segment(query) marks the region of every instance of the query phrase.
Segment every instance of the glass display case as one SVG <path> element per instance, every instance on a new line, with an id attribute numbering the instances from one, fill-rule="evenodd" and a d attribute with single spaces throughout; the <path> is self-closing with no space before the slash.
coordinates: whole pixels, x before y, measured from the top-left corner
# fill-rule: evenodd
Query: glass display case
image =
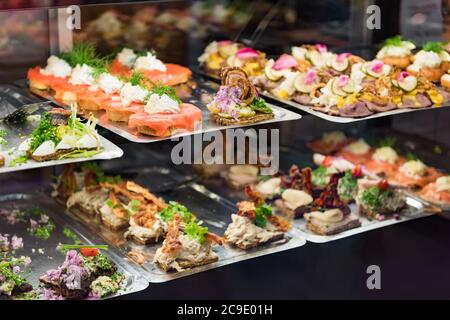
<path id="1" fill-rule="evenodd" d="M 344 0 L 302 1 L 108 1 L 80 1 L 6 1 L 0 7 L 0 299 L 204 299 L 449 298 L 448 290 L 450 181 L 450 50 L 448 0 L 386 1 Z M 369 279 L 374 269 L 380 271 L 383 287 Z"/>

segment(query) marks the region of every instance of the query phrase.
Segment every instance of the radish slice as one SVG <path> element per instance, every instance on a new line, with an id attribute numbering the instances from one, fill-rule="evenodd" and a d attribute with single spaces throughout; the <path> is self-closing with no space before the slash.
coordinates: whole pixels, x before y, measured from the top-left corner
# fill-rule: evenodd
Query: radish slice
<path id="1" fill-rule="evenodd" d="M 371 63 L 370 70 L 378 74 L 381 73 L 384 64 L 383 61 L 379 60 L 375 60 Z"/>
<path id="2" fill-rule="evenodd" d="M 342 54 L 338 54 L 336 60 L 337 62 L 341 63 L 347 58 L 351 56 L 351 53 L 340 53 Z"/>
<path id="3" fill-rule="evenodd" d="M 237 57 L 244 60 L 247 59 L 259 57 L 259 53 L 255 50 L 251 48 L 247 47 L 241 49 L 236 52 L 236 57 Z"/>
<path id="4" fill-rule="evenodd" d="M 274 70 L 282 70 L 291 68 L 297 66 L 298 64 L 295 58 L 290 55 L 286 54 L 283 54 L 277 59 L 273 67 Z"/>
<path id="5" fill-rule="evenodd" d="M 316 44 L 315 46 L 318 52 L 322 53 L 326 53 L 327 51 L 327 46 L 323 44 Z"/>
<path id="6" fill-rule="evenodd" d="M 233 43 L 231 40 L 223 40 L 218 42 L 219 46 L 224 46 L 229 45 Z"/>
<path id="7" fill-rule="evenodd" d="M 317 71 L 314 69 L 310 69 L 306 74 L 305 80 L 305 84 L 310 85 L 314 83 L 317 78 Z"/>
<path id="8" fill-rule="evenodd" d="M 340 77 L 339 75 L 338 81 L 337 83 L 339 87 L 344 87 L 349 81 L 349 76 L 347 75 L 341 75 Z"/>

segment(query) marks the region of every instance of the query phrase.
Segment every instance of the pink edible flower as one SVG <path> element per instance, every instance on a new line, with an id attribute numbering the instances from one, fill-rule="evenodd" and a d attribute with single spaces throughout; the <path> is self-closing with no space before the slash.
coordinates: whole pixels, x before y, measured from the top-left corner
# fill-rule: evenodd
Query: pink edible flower
<path id="1" fill-rule="evenodd" d="M 20 272 L 20 270 L 21 270 L 19 266 L 15 265 L 14 265 L 12 269 L 12 272 L 16 274 Z"/>
<path id="2" fill-rule="evenodd" d="M 345 86 L 349 81 L 349 76 L 347 75 L 341 75 L 340 77 L 339 75 L 338 82 L 338 86 L 341 87 Z"/>
<path id="3" fill-rule="evenodd" d="M 307 71 L 305 78 L 305 84 L 309 85 L 313 83 L 314 83 L 315 79 L 316 81 L 317 76 L 317 72 L 315 69 L 311 69 Z"/>
<path id="4" fill-rule="evenodd" d="M 29 258 L 28 256 L 24 258 L 23 263 L 25 267 L 26 265 L 26 267 L 30 265 L 32 261 L 30 257 Z"/>
<path id="5" fill-rule="evenodd" d="M 247 47 L 241 49 L 236 52 L 236 57 L 243 60 L 259 57 L 259 53 L 255 50 L 251 48 Z"/>
<path id="6" fill-rule="evenodd" d="M 380 73 L 381 72 L 384 65 L 383 61 L 379 60 L 374 60 L 371 65 L 371 67 L 370 67 L 372 71 L 376 73 Z"/>
<path id="7" fill-rule="evenodd" d="M 88 300 L 100 300 L 101 298 L 101 297 L 98 293 L 90 292 L 89 293 L 89 294 L 87 298 L 85 299 Z"/>
<path id="8" fill-rule="evenodd" d="M 380 221 L 384 221 L 385 219 L 385 215 L 378 215 L 377 219 Z"/>
<path id="9" fill-rule="evenodd" d="M 30 227 L 33 229 L 38 227 L 38 224 L 36 220 L 32 219 L 30 219 Z"/>
<path id="10" fill-rule="evenodd" d="M 11 246 L 13 250 L 17 250 L 23 248 L 23 239 L 20 237 L 15 236 L 17 235 L 13 235 L 13 237 L 11 239 Z"/>
<path id="11" fill-rule="evenodd" d="M 352 55 L 350 54 L 352 53 L 340 53 L 342 54 L 338 54 L 336 58 L 337 62 L 341 63 L 342 62 L 347 58 Z"/>
<path id="12" fill-rule="evenodd" d="M 0 283 L 4 282 L 6 279 L 6 277 L 4 275 L 0 274 Z"/>
<path id="13" fill-rule="evenodd" d="M 327 46 L 323 44 L 316 44 L 315 46 L 318 52 L 321 53 L 326 53 L 327 51 Z"/>
<path id="14" fill-rule="evenodd" d="M 288 69 L 294 67 L 298 65 L 298 63 L 296 59 L 290 55 L 286 54 L 283 54 L 277 59 L 273 66 L 273 69 L 276 70 L 281 70 Z"/>
<path id="15" fill-rule="evenodd" d="M 403 71 L 399 73 L 398 77 L 398 81 L 402 81 L 407 77 L 411 75 L 408 72 L 404 71 Z"/>
<path id="16" fill-rule="evenodd" d="M 219 46 L 222 46 L 220 47 L 232 44 L 232 41 L 230 40 L 220 40 L 222 41 L 218 41 Z"/>
<path id="17" fill-rule="evenodd" d="M 57 295 L 54 290 L 45 288 L 42 288 L 40 291 L 41 295 L 42 293 L 42 298 L 45 300 L 64 300 L 64 299 L 61 295 Z"/>

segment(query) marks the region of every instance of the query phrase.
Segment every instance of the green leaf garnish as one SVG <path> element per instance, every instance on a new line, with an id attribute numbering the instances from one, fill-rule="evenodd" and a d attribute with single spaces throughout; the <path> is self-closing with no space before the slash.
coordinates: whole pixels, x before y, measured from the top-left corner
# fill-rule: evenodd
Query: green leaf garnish
<path id="1" fill-rule="evenodd" d="M 164 85 L 160 83 L 156 84 L 151 88 L 151 93 L 153 93 L 159 95 L 159 96 L 166 95 L 180 104 L 182 103 L 181 99 L 177 96 L 175 89 L 173 87 Z"/>
<path id="2" fill-rule="evenodd" d="M 158 214 L 164 222 L 168 222 L 172 220 L 174 216 L 178 213 L 182 218 L 183 222 L 187 224 L 193 221 L 196 221 L 196 218 L 194 214 L 188 211 L 188 209 L 183 205 L 182 205 L 175 201 L 170 201 L 168 207 L 165 208 L 159 211 Z"/>
<path id="3" fill-rule="evenodd" d="M 49 113 L 45 113 L 41 121 L 38 126 L 33 132 L 30 137 L 30 151 L 33 152 L 44 142 L 49 140 L 54 142 L 57 146 L 61 139 L 58 135 L 58 127 L 51 124 L 51 116 Z"/>
<path id="4" fill-rule="evenodd" d="M 429 51 L 437 53 L 444 51 L 444 48 L 442 42 L 435 41 L 431 41 L 424 44 L 422 49 L 425 51 Z"/>
<path id="5" fill-rule="evenodd" d="M 380 140 L 379 139 L 378 146 L 381 147 L 394 147 L 396 143 L 396 138 L 392 136 L 388 136 L 384 138 Z"/>
<path id="6" fill-rule="evenodd" d="M 140 205 L 140 202 L 138 200 L 134 199 L 132 200 L 131 200 L 128 206 L 133 213 L 136 213 L 137 212 Z"/>
<path id="7" fill-rule="evenodd" d="M 405 156 L 405 158 L 409 161 L 416 160 L 420 160 L 418 156 L 411 152 L 407 152 Z"/>
<path id="8" fill-rule="evenodd" d="M 271 216 L 272 216 L 272 208 L 271 206 L 264 203 L 261 203 L 255 207 L 255 218 L 253 222 L 256 226 L 263 228 L 267 225 L 267 218 Z"/>
<path id="9" fill-rule="evenodd" d="M 68 238 L 73 241 L 75 245 L 80 245 L 81 243 L 81 241 L 77 235 L 70 229 L 66 227 L 64 227 L 63 232 L 64 235 Z"/>
<path id="10" fill-rule="evenodd" d="M 102 74 L 109 72 L 109 65 L 111 61 L 111 56 L 99 57 L 96 52 L 96 48 L 94 44 L 90 43 L 79 43 L 81 44 L 76 44 L 70 52 L 64 52 L 59 55 L 59 57 L 69 63 L 73 69 L 77 65 L 81 65 L 85 64 L 93 68 L 93 77 L 96 78 Z"/>
<path id="11" fill-rule="evenodd" d="M 134 70 L 133 70 L 129 78 L 128 77 L 128 82 L 129 82 L 134 86 L 142 86 L 143 84 L 144 76 L 141 72 Z"/>
<path id="12" fill-rule="evenodd" d="M 267 105 L 264 99 L 260 97 L 261 98 L 255 98 L 249 106 L 249 107 L 255 111 L 268 114 L 273 113 L 273 110 L 269 107 Z"/>
<path id="13" fill-rule="evenodd" d="M 401 35 L 397 35 L 386 39 L 385 40 L 383 44 L 385 46 L 397 46 L 401 45 L 404 40 L 402 39 Z"/>
<path id="14" fill-rule="evenodd" d="M 108 245 L 86 245 L 68 244 L 59 244 L 58 247 L 62 250 L 68 250 L 86 248 L 92 248 L 99 249 L 103 250 L 108 251 L 109 249 Z"/>
<path id="15" fill-rule="evenodd" d="M 9 166 L 10 167 L 17 167 L 15 166 L 20 165 L 26 163 L 28 161 L 28 157 L 26 156 L 19 156 L 10 161 Z"/>
<path id="16" fill-rule="evenodd" d="M 184 231 L 190 238 L 195 239 L 201 244 L 205 243 L 206 238 L 205 237 L 208 232 L 208 228 L 206 227 L 201 226 L 197 223 L 193 221 L 191 221 L 191 222 L 184 225 Z"/>

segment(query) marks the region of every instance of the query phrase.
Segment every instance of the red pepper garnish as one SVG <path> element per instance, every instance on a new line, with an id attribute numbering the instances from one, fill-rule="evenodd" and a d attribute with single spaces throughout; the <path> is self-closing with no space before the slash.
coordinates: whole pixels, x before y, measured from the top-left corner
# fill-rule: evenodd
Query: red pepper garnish
<path id="1" fill-rule="evenodd" d="M 96 248 L 80 248 L 80 252 L 83 256 L 88 257 L 93 257 L 99 254 L 99 250 Z"/>
<path id="2" fill-rule="evenodd" d="M 362 177 L 363 173 L 362 175 L 362 170 L 360 166 L 355 166 L 352 171 L 352 177 L 354 178 L 358 178 Z"/>
<path id="3" fill-rule="evenodd" d="M 330 156 L 326 156 L 323 161 L 322 164 L 324 167 L 328 167 L 332 164 L 333 158 Z"/>
<path id="4" fill-rule="evenodd" d="M 389 185 L 387 181 L 388 180 L 382 179 L 384 180 L 380 180 L 377 185 L 378 189 L 381 189 L 379 190 L 384 191 L 388 189 Z"/>

